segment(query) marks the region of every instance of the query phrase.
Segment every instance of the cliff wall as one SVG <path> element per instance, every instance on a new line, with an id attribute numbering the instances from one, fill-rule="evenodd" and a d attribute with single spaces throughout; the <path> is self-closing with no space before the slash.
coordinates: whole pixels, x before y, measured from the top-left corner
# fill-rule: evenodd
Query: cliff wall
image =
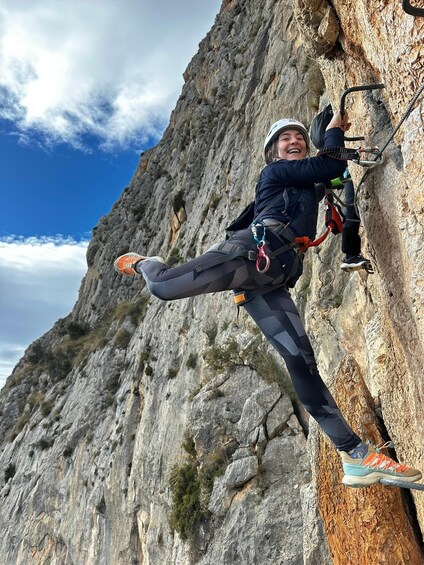
<path id="1" fill-rule="evenodd" d="M 230 292 L 165 303 L 150 297 L 142 279 L 124 278 L 113 271 L 113 258 L 128 250 L 163 256 L 172 264 L 195 257 L 224 236 L 224 228 L 253 197 L 256 179 L 263 164 L 262 143 L 270 123 L 283 116 L 294 116 L 309 125 L 314 114 L 329 101 L 337 108 L 343 90 L 356 84 L 385 83 L 385 90 L 353 94 L 347 99 L 353 135 L 364 134 L 367 144 L 385 144 L 423 81 L 423 19 L 406 15 L 399 2 L 284 0 L 224 1 L 214 25 L 185 72 L 183 90 L 160 144 L 143 155 L 133 178 L 109 214 L 95 227 L 87 255 L 89 268 L 72 313 L 30 347 L 1 392 L 1 476 L 0 561 L 5 563 L 116 564 L 315 564 L 423 563 L 424 495 L 381 486 L 355 490 L 341 486 L 341 463 L 333 447 L 298 405 L 284 367 L 243 311 L 238 316 Z M 423 378 L 424 273 L 423 238 L 423 98 L 385 149 L 385 162 L 368 173 L 358 192 L 364 253 L 371 257 L 376 274 L 341 272 L 341 239 L 334 237 L 307 256 L 305 272 L 294 293 L 315 347 L 320 370 L 354 429 L 376 443 L 393 439 L 399 461 L 424 469 Z M 358 186 L 365 171 L 351 164 L 351 174 Z"/>

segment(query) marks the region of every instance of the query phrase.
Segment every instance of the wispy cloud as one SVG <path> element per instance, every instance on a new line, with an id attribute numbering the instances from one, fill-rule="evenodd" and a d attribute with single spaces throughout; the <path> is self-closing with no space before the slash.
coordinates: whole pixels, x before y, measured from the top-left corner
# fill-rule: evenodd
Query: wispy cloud
<path id="1" fill-rule="evenodd" d="M 59 235 L 55 237 L 29 238 L 9 236 L 0 240 L 0 386 L 2 386 L 26 348 L 36 339 L 52 327 L 56 320 L 69 314 L 76 300 L 79 287 L 87 268 L 85 256 L 88 241 L 78 242 L 69 237 Z"/>
<path id="2" fill-rule="evenodd" d="M 85 134 L 98 136 L 105 146 L 136 144 L 158 136 L 165 124 L 182 86 L 182 72 L 197 49 L 197 44 L 210 28 L 221 0 L 202 2 L 197 0 L 141 2 L 137 0 L 72 0 L 42 0 L 35 2 L 25 2 L 21 0 L 5 0 L 0 8 L 0 117 L 14 122 L 23 135 L 33 132 L 42 133 L 50 142 L 63 141 L 79 147 Z"/>

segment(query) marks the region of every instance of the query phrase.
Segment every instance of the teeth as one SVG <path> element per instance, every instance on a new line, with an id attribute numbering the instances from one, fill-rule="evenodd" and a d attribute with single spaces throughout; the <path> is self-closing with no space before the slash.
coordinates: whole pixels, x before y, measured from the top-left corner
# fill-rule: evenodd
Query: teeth
<path id="1" fill-rule="evenodd" d="M 292 149 L 288 151 L 289 155 L 291 153 L 300 153 L 300 150 L 298 149 Z"/>

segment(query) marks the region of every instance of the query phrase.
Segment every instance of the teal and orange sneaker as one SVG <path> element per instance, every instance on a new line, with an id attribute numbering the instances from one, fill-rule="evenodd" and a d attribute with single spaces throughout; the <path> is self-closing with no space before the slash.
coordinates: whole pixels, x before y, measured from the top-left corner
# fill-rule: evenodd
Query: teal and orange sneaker
<path id="1" fill-rule="evenodd" d="M 421 479 L 422 473 L 417 469 L 400 464 L 389 457 L 381 453 L 381 449 L 388 447 L 393 447 L 392 442 L 386 442 L 382 447 L 375 447 L 370 444 L 360 444 L 359 448 L 364 447 L 366 448 L 365 452 L 362 457 L 351 457 L 348 452 L 339 451 L 343 464 L 344 475 L 342 482 L 344 485 L 352 487 L 363 487 L 378 483 L 381 478 L 390 478 L 405 482 L 414 482 Z"/>

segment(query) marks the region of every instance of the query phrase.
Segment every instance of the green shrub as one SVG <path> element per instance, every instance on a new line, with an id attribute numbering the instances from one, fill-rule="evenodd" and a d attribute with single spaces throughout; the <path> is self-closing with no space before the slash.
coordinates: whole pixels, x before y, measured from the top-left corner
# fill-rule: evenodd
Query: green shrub
<path id="1" fill-rule="evenodd" d="M 260 343 L 256 346 L 251 348 L 249 352 L 249 365 L 262 377 L 264 381 L 270 384 L 275 382 L 280 386 L 281 390 L 287 393 L 291 400 L 295 400 L 297 398 L 291 379 L 288 374 L 286 369 L 275 360 L 273 356 L 269 353 L 266 342 L 264 343 L 262 336 L 258 336 L 258 342 L 260 339 Z"/>
<path id="2" fill-rule="evenodd" d="M 78 351 L 79 348 L 69 347 L 65 344 L 55 348 L 50 357 L 45 364 L 45 367 L 54 382 L 57 382 L 65 378 L 72 369 L 73 365 L 73 361 Z"/>
<path id="3" fill-rule="evenodd" d="M 179 371 L 179 367 L 171 367 L 168 372 L 168 376 L 167 374 L 168 379 L 172 379 L 176 377 L 177 376 Z"/>
<path id="4" fill-rule="evenodd" d="M 125 301 L 118 304 L 112 309 L 105 313 L 95 326 L 86 334 L 75 340 L 68 343 L 67 347 L 74 348 L 74 354 L 72 360 L 73 365 L 77 366 L 82 363 L 91 352 L 106 346 L 108 343 L 106 336 L 112 324 L 116 320 L 122 322 L 125 318 L 130 317 L 131 321 L 134 325 L 138 325 L 144 317 L 147 310 L 149 300 L 149 296 L 143 296 L 135 302 Z M 128 336 L 123 333 L 118 336 L 119 331 L 114 339 L 118 338 L 119 347 L 126 348 L 128 345 L 127 340 Z"/>
<path id="5" fill-rule="evenodd" d="M 180 466 L 175 466 L 172 470 L 170 478 L 170 486 L 172 495 L 173 505 L 170 521 L 171 528 L 179 533 L 183 539 L 194 538 L 200 522 L 204 522 L 210 519 L 211 514 L 207 509 L 212 491 L 215 478 L 223 474 L 228 464 L 228 458 L 224 448 L 218 449 L 207 456 L 201 467 L 196 459 L 197 455 L 193 438 L 186 433 L 183 447 L 190 457 L 190 461 Z"/>
<path id="6" fill-rule="evenodd" d="M 130 342 L 132 335 L 129 331 L 124 328 L 120 328 L 117 333 L 114 340 L 114 343 L 118 348 L 125 349 L 127 348 Z"/>
<path id="7" fill-rule="evenodd" d="M 44 417 L 48 416 L 50 413 L 54 405 L 54 401 L 55 400 L 51 399 L 47 401 L 44 401 L 41 405 L 41 412 Z"/>
<path id="8" fill-rule="evenodd" d="M 172 266 L 183 262 L 184 258 L 180 252 L 178 248 L 173 248 L 169 254 L 167 258 L 167 262 L 168 266 Z"/>
<path id="9" fill-rule="evenodd" d="M 240 354 L 238 345 L 234 338 L 228 341 L 229 342 L 222 346 L 214 346 L 204 353 L 203 356 L 207 364 L 214 372 L 219 373 L 225 372 L 228 369 L 238 365 L 244 365 L 246 364 Z"/>
<path id="10" fill-rule="evenodd" d="M 186 363 L 186 366 L 191 369 L 195 369 L 197 365 L 198 356 L 197 353 L 190 353 Z"/>
<path id="11" fill-rule="evenodd" d="M 55 439 L 49 438 L 42 438 L 37 442 L 37 446 L 42 450 L 46 450 L 53 446 L 54 440 Z"/>
<path id="12" fill-rule="evenodd" d="M 150 357 L 150 352 L 148 351 L 144 351 L 140 353 L 140 361 L 143 362 L 148 361 Z"/>
<path id="13" fill-rule="evenodd" d="M 184 438 L 182 446 L 184 450 L 185 450 L 187 454 L 194 458 L 196 458 L 197 454 L 195 446 L 194 437 L 190 434 L 186 434 Z"/>
<path id="14" fill-rule="evenodd" d="M 114 405 L 115 401 L 115 396 L 109 392 L 108 392 L 104 395 L 103 399 L 102 408 L 108 408 Z"/>
<path id="15" fill-rule="evenodd" d="M 96 505 L 96 510 L 99 514 L 104 515 L 106 511 L 106 504 L 104 496 L 102 496 L 102 497 L 98 503 Z"/>
<path id="16" fill-rule="evenodd" d="M 74 321 L 72 321 L 67 324 L 67 332 L 68 334 L 71 339 L 77 339 L 85 335 L 90 331 L 90 327 L 89 324 L 85 323 L 81 323 Z"/>
<path id="17" fill-rule="evenodd" d="M 120 385 L 120 373 L 114 375 L 106 382 L 104 386 L 103 392 L 102 405 L 101 403 L 102 408 L 108 408 L 114 405 L 117 401 L 117 393 L 119 389 Z"/>
<path id="18" fill-rule="evenodd" d="M 170 522 L 171 528 L 179 533 L 182 539 L 186 540 L 194 531 L 199 522 L 204 516 L 201 506 L 200 499 L 200 484 L 197 470 L 193 461 L 179 467 L 174 467 L 171 473 L 170 482 L 173 503 L 173 507 L 170 518 Z"/>
<path id="19" fill-rule="evenodd" d="M 200 384 L 190 392 L 189 399 L 191 402 L 197 396 L 204 386 L 204 384 Z"/>
<path id="20" fill-rule="evenodd" d="M 197 232 L 193 237 L 188 247 L 186 255 L 188 259 L 191 259 L 196 257 L 197 237 Z"/>
<path id="21" fill-rule="evenodd" d="M 229 461 L 227 454 L 224 448 L 218 448 L 207 456 L 199 473 L 199 479 L 204 499 L 204 505 L 208 505 L 213 488 L 215 478 L 223 475 L 228 465 Z"/>
<path id="22" fill-rule="evenodd" d="M 27 358 L 30 363 L 35 364 L 39 363 L 39 362 L 44 360 L 46 355 L 46 351 L 44 347 L 42 346 L 40 342 L 35 342 L 30 348 L 27 355 Z"/>
<path id="23" fill-rule="evenodd" d="M 247 349 L 241 352 L 235 338 L 230 339 L 224 346 L 214 346 L 208 349 L 203 355 L 206 363 L 213 371 L 219 374 L 237 366 L 246 366 L 254 370 L 262 377 L 265 382 L 270 383 L 276 382 L 282 390 L 286 392 L 292 400 L 297 398 L 290 378 L 283 366 L 279 365 L 270 353 L 262 335 L 257 335 Z M 217 391 L 217 396 L 221 396 L 221 391 Z"/>
<path id="24" fill-rule="evenodd" d="M 134 216 L 135 221 L 138 222 L 144 217 L 146 209 L 146 205 L 143 203 L 139 203 L 139 204 L 134 206 L 131 210 Z"/>
<path id="25" fill-rule="evenodd" d="M 21 414 L 12 430 L 10 431 L 6 437 L 6 441 L 13 441 L 18 435 L 22 430 L 27 423 L 29 422 L 31 414 L 30 412 L 26 410 L 26 411 Z"/>
<path id="26" fill-rule="evenodd" d="M 5 483 L 7 483 L 9 479 L 13 478 L 16 472 L 16 467 L 14 463 L 9 463 L 9 465 L 5 468 L 4 473 L 4 477 Z"/>
<path id="27" fill-rule="evenodd" d="M 33 391 L 28 395 L 27 399 L 27 403 L 32 407 L 37 406 L 41 406 L 44 400 L 45 395 L 44 392 L 40 391 Z"/>
<path id="28" fill-rule="evenodd" d="M 73 453 L 74 449 L 73 447 L 68 445 L 69 446 L 66 446 L 63 452 L 63 456 L 66 458 L 67 458 L 71 457 L 72 453 Z"/>
<path id="29" fill-rule="evenodd" d="M 172 202 L 172 207 L 175 214 L 179 212 L 181 208 L 185 208 L 184 191 L 180 189 L 175 195 Z"/>
<path id="30" fill-rule="evenodd" d="M 216 194 L 212 194 L 210 198 L 209 202 L 207 206 L 202 212 L 201 216 L 201 220 L 204 221 L 210 209 L 213 212 L 215 212 L 218 205 L 222 197 Z"/>
<path id="31" fill-rule="evenodd" d="M 121 322 L 122 321 L 129 316 L 133 324 L 137 325 L 141 322 L 145 315 L 150 297 L 148 296 L 143 296 L 135 302 L 130 302 L 128 301 L 119 303 L 116 307 L 113 316 L 114 318 L 118 318 Z"/>
<path id="32" fill-rule="evenodd" d="M 216 323 L 212 323 L 204 330 L 207 336 L 208 340 L 208 345 L 212 345 L 215 343 L 216 337 L 218 333 L 218 324 Z"/>
<path id="33" fill-rule="evenodd" d="M 221 196 L 214 194 L 213 194 L 210 199 L 209 204 L 209 209 L 213 212 L 215 211 L 221 199 Z"/>

